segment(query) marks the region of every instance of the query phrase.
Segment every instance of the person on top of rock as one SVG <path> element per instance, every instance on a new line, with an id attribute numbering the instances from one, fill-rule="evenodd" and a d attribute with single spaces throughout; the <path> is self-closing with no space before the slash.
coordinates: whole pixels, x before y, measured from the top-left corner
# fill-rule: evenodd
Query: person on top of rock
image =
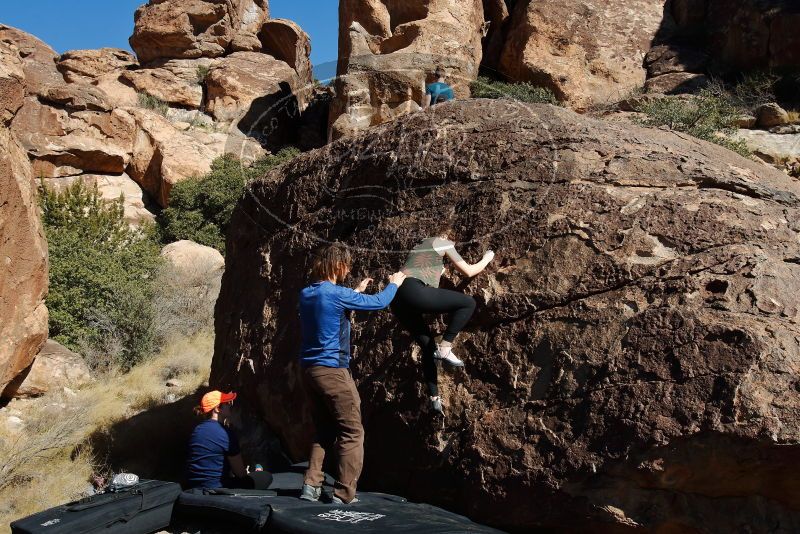
<path id="1" fill-rule="evenodd" d="M 448 258 L 462 275 L 471 278 L 482 272 L 494 257 L 494 252 L 489 249 L 478 263 L 471 265 L 464 260 L 455 249 L 455 244 L 445 234 L 425 239 L 410 252 L 402 270 L 407 276 L 390 306 L 398 321 L 412 336 L 422 349 L 423 374 L 428 388 L 432 408 L 439 413 L 444 413 L 438 387 L 437 359 L 454 368 L 464 367 L 464 362 L 453 353 L 452 345 L 457 335 L 465 326 L 473 314 L 476 304 L 473 298 L 460 292 L 439 288 L 440 277 L 445 273 L 444 257 Z M 450 313 L 446 329 L 438 346 L 428 324 L 422 316 L 426 313 Z"/>
<path id="2" fill-rule="evenodd" d="M 452 87 L 445 82 L 446 72 L 442 66 L 437 66 L 435 72 L 436 81 L 430 84 L 426 85 L 426 93 L 423 102 L 423 108 L 426 108 L 436 104 L 454 99 L 454 93 Z"/>
<path id="3" fill-rule="evenodd" d="M 272 480 L 271 474 L 265 471 L 261 472 L 248 473 L 241 454 L 237 436 L 228 426 L 233 401 L 236 397 L 236 393 L 225 393 L 215 390 L 207 393 L 202 397 L 200 405 L 195 408 L 195 413 L 204 419 L 195 428 L 190 439 L 186 478 L 187 486 L 211 489 L 223 488 L 267 489 Z"/>
<path id="4" fill-rule="evenodd" d="M 304 387 L 310 404 L 315 433 L 300 499 L 316 501 L 320 498 L 324 474 L 322 468 L 326 452 L 336 454 L 338 464 L 331 501 L 337 504 L 357 502 L 356 487 L 363 465 L 363 446 L 364 434 L 360 410 L 360 398 L 349 369 L 350 353 L 350 324 L 348 314 L 349 310 L 380 310 L 388 307 L 406 276 L 401 272 L 391 275 L 384 290 L 374 295 L 363 294 L 372 279 L 368 278 L 362 281 L 355 290 L 339 285 L 349 273 L 351 265 L 351 253 L 342 244 L 333 244 L 322 249 L 314 256 L 311 273 L 312 283 L 300 291 L 299 305 L 302 339 L 300 358 Z"/>

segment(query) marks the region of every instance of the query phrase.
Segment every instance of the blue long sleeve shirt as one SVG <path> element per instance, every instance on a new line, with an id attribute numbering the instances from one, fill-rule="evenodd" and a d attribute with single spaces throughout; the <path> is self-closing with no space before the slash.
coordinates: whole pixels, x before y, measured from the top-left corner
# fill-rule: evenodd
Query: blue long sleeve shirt
<path id="1" fill-rule="evenodd" d="M 392 301 L 398 288 L 395 284 L 389 284 L 380 294 L 368 295 L 326 281 L 312 284 L 301 290 L 299 306 L 302 334 L 302 344 L 300 358 L 302 367 L 320 366 L 338 368 L 348 368 L 350 360 L 350 322 L 345 312 L 349 310 L 378 310 L 386 308 Z"/>

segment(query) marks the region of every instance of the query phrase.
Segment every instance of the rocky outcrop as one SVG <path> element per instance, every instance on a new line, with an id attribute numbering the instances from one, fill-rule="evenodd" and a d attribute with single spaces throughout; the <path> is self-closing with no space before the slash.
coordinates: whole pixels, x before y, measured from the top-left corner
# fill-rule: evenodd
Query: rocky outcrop
<path id="1" fill-rule="evenodd" d="M 130 45 L 143 65 L 162 59 L 213 57 L 220 57 L 234 50 L 233 43 L 237 43 L 235 50 L 251 50 L 260 46 L 256 35 L 269 16 L 267 0 L 231 0 L 223 2 L 215 0 L 151 0 L 136 11 L 134 32 L 130 39 Z"/>
<path id="2" fill-rule="evenodd" d="M 48 332 L 48 313 L 44 301 L 48 286 L 47 245 L 39 218 L 34 178 L 26 153 L 8 129 L 0 124 L 0 259 L 3 274 L 0 278 L 0 381 L 0 397 L 10 397 L 14 392 L 7 386 L 29 367 L 47 338 Z"/>
<path id="3" fill-rule="evenodd" d="M 271 19 L 264 24 L 258 34 L 262 47 L 261 51 L 272 56 L 276 59 L 285 62 L 296 71 L 300 83 L 306 85 L 311 84 L 313 80 L 312 67 L 310 63 L 311 42 L 309 36 L 295 22 L 285 19 Z"/>
<path id="4" fill-rule="evenodd" d="M 670 14 L 676 23 L 675 39 L 698 45 L 697 49 L 709 55 L 717 72 L 728 70 L 732 71 L 765 70 L 772 68 L 794 67 L 800 63 L 800 37 L 796 31 L 800 20 L 800 4 L 783 0 L 674 0 L 668 4 Z"/>
<path id="5" fill-rule="evenodd" d="M 583 110 L 596 103 L 616 102 L 632 91 L 643 86 L 646 76 L 643 61 L 661 27 L 664 9 L 664 0 L 568 0 L 519 0 L 516 4 L 508 22 L 502 50 L 498 63 L 499 72 L 510 80 L 528 82 L 551 89 L 559 99 L 574 109 Z"/>
<path id="6" fill-rule="evenodd" d="M 134 108 L 126 111 L 135 120 L 137 131 L 132 151 L 132 156 L 128 172 L 132 178 L 162 206 L 167 206 L 171 188 L 178 182 L 185 179 L 205 175 L 210 171 L 212 161 L 219 155 L 186 133 L 177 131 L 168 120 L 158 114 L 148 110 Z"/>
<path id="7" fill-rule="evenodd" d="M 250 185 L 235 211 L 227 238 L 226 272 L 216 310 L 216 343 L 210 385 L 238 390 L 242 404 L 265 419 L 295 461 L 306 456 L 310 427 L 298 376 L 299 325 L 296 311 L 298 292 L 306 283 L 311 249 L 336 239 L 354 248 L 353 281 L 369 275 L 379 282 L 400 267 L 408 250 L 424 237 L 448 230 L 467 260 L 476 261 L 487 247 L 498 252 L 490 270 L 468 282 L 451 275 L 442 284 L 474 296 L 479 307 L 455 347 L 467 362 L 463 372 L 441 374 L 446 419 L 427 413 L 418 351 L 389 312 L 355 314 L 353 373 L 359 388 L 366 431 L 366 462 L 361 485 L 449 507 L 504 529 L 526 532 L 538 527 L 589 532 L 793 531 L 800 523 L 800 499 L 794 467 L 800 457 L 800 401 L 796 369 L 800 363 L 800 308 L 793 296 L 800 288 L 800 182 L 718 146 L 680 134 L 594 120 L 557 107 L 471 99 L 406 117 L 299 157 Z"/>
<path id="8" fill-rule="evenodd" d="M 482 55 L 481 30 L 483 23 L 483 7 L 480 0 L 457 2 L 450 0 L 427 0 L 419 2 L 403 2 L 391 0 L 347 0 L 339 3 L 339 62 L 337 67 L 336 96 L 331 106 L 331 130 L 333 139 L 348 135 L 418 109 L 423 99 L 425 82 L 432 82 L 433 71 L 440 65 L 447 69 L 449 82 L 453 87 L 458 98 L 469 97 L 469 83 L 476 79 Z"/>
<path id="9" fill-rule="evenodd" d="M 138 66 L 136 58 L 129 51 L 113 48 L 103 48 L 95 50 L 75 50 L 67 52 L 61 56 L 57 64 L 57 69 L 61 72 L 68 83 L 83 82 L 89 82 L 108 74 Z"/>
<path id="10" fill-rule="evenodd" d="M 53 340 L 48 339 L 32 364 L 17 380 L 21 384 L 14 389 L 14 398 L 37 397 L 56 390 L 67 388 L 75 390 L 91 383 L 93 378 L 87 365 L 80 354 L 75 353 Z"/>
<path id="11" fill-rule="evenodd" d="M 27 94 L 38 95 L 42 94 L 47 88 L 64 84 L 64 79 L 55 66 L 58 55 L 54 50 L 42 41 L 31 35 L 15 28 L 0 24 L 0 48 L 7 49 L 3 56 L 15 55 L 19 58 L 24 75 Z"/>

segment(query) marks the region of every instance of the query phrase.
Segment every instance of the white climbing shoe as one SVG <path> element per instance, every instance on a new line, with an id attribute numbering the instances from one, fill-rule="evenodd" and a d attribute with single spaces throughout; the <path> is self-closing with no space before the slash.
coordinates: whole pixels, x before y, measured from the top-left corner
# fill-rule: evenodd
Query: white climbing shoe
<path id="1" fill-rule="evenodd" d="M 453 354 L 452 347 L 443 347 L 439 345 L 434 355 L 434 358 L 438 359 L 447 364 L 451 367 L 458 368 L 463 368 L 465 363 Z"/>

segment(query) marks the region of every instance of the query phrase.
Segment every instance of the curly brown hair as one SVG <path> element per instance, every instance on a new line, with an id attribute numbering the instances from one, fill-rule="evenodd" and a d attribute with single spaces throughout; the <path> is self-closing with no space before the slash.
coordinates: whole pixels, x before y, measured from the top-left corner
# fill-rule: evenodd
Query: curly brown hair
<path id="1" fill-rule="evenodd" d="M 318 250 L 313 258 L 311 272 L 311 278 L 316 281 L 322 281 L 332 279 L 338 282 L 342 280 L 349 270 L 352 262 L 351 254 L 348 248 L 344 245 L 340 243 L 335 243 Z"/>

